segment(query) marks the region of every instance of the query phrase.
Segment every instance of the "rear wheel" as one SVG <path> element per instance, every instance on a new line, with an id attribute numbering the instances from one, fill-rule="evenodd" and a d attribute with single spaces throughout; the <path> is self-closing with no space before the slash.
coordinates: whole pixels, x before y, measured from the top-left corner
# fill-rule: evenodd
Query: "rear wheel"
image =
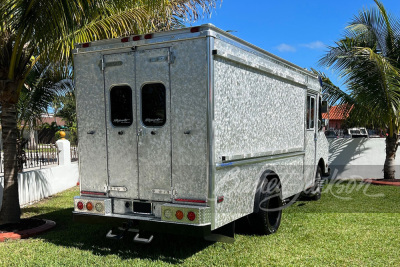
<path id="1" fill-rule="evenodd" d="M 272 179 L 264 181 L 261 192 L 259 198 L 258 205 L 258 211 L 250 215 L 250 223 L 258 234 L 262 234 L 266 235 L 274 233 L 277 231 L 280 225 L 282 214 L 282 200 L 281 187 L 278 178 L 272 178 Z"/>

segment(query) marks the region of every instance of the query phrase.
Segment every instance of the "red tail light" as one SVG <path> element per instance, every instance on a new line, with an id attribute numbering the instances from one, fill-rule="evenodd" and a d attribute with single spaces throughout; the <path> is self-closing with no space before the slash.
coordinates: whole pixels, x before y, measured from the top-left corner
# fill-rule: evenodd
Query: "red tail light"
<path id="1" fill-rule="evenodd" d="M 84 206 L 83 201 L 82 203 L 81 201 L 77 203 L 77 208 L 80 210 L 82 210 Z"/>
<path id="2" fill-rule="evenodd" d="M 82 48 L 85 48 L 90 47 L 90 43 L 83 43 L 82 46 Z"/>
<path id="3" fill-rule="evenodd" d="M 121 39 L 121 42 L 128 42 L 129 41 L 129 37 L 125 37 Z"/>
<path id="4" fill-rule="evenodd" d="M 187 217 L 190 221 L 194 221 L 196 217 L 196 214 L 194 212 L 190 211 L 189 213 L 188 211 Z"/>
<path id="5" fill-rule="evenodd" d="M 200 31 L 200 27 L 193 27 L 190 29 L 191 33 L 199 32 Z"/>
<path id="6" fill-rule="evenodd" d="M 152 39 L 153 35 L 151 34 L 146 34 L 144 37 L 144 39 Z"/>
<path id="7" fill-rule="evenodd" d="M 132 41 L 139 41 L 141 38 L 141 36 L 139 35 L 135 36 L 134 35 L 132 39 L 134 40 Z"/>

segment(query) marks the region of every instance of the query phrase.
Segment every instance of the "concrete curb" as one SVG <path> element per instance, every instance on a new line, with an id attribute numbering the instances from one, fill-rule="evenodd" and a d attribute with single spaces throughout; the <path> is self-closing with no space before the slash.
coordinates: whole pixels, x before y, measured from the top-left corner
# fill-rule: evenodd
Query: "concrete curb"
<path id="1" fill-rule="evenodd" d="M 370 179 L 365 179 L 364 182 L 367 183 L 378 185 L 385 185 L 400 186 L 400 181 L 386 181 Z"/>
<path id="2" fill-rule="evenodd" d="M 44 219 L 40 219 L 46 222 L 42 225 L 34 228 L 16 232 L 12 232 L 0 233 L 0 242 L 3 242 L 10 239 L 13 240 L 23 239 L 34 236 L 49 230 L 57 225 L 54 221 Z"/>

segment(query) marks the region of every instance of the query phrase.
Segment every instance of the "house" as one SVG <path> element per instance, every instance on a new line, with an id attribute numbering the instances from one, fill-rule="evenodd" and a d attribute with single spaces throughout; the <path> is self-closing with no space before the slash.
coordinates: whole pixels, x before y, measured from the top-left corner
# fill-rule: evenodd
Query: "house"
<path id="1" fill-rule="evenodd" d="M 334 106 L 329 107 L 329 113 L 324 113 L 322 114 L 322 118 L 329 121 L 329 129 L 342 129 L 342 126 L 344 122 L 348 117 L 352 107 L 348 108 L 347 105 L 338 105 Z"/>

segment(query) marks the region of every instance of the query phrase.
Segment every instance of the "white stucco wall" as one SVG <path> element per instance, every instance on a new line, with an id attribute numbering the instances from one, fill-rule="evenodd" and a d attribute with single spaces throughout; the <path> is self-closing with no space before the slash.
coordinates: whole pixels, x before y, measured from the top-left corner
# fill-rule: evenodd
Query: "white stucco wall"
<path id="1" fill-rule="evenodd" d="M 354 139 L 348 138 L 339 138 L 335 139 L 327 139 L 330 145 L 329 152 L 329 163 L 331 170 L 331 178 L 383 178 L 383 167 L 386 155 L 385 150 L 385 138 L 358 138 Z M 396 178 L 400 179 L 400 156 L 396 156 Z"/>
<path id="2" fill-rule="evenodd" d="M 42 199 L 70 188 L 77 185 L 79 177 L 78 170 L 78 163 L 73 163 L 73 164 L 29 171 L 18 174 L 19 196 L 20 205 L 22 206 Z M 3 195 L 4 177 L 1 175 L 0 200 L 0 209 Z"/>

